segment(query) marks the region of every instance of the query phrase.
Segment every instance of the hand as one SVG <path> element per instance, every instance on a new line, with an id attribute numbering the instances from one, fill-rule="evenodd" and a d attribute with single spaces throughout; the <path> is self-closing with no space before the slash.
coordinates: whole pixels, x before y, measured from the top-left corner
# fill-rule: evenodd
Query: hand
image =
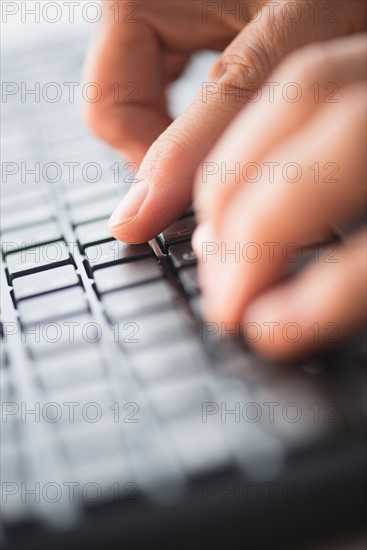
<path id="1" fill-rule="evenodd" d="M 365 3 L 357 0 L 314 1 L 298 0 L 297 4 L 285 2 L 268 3 L 263 0 L 255 2 L 243 0 L 239 2 L 170 0 L 105 1 L 102 4 L 105 14 L 86 63 L 85 78 L 98 83 L 102 89 L 102 97 L 98 102 L 86 105 L 86 121 L 96 133 L 134 162 L 139 163 L 144 159 L 137 175 L 137 181 L 123 203 L 117 208 L 110 221 L 110 229 L 116 238 L 129 242 L 142 242 L 154 237 L 177 218 L 191 202 L 194 175 L 198 166 L 228 125 L 243 107 L 254 88 L 261 85 L 281 59 L 290 52 L 311 42 L 362 30 L 365 23 Z M 202 49 L 213 49 L 224 53 L 214 65 L 208 77 L 212 92 L 204 99 L 202 91 L 182 116 L 171 122 L 167 111 L 165 95 L 167 84 L 179 75 L 191 55 Z"/>
<path id="2" fill-rule="evenodd" d="M 346 245 L 340 245 L 327 255 L 318 257 L 305 270 L 289 279 L 284 279 L 290 265 L 303 246 L 318 240 L 319 235 L 330 233 L 332 224 L 343 226 L 359 219 L 366 205 L 366 34 L 306 47 L 287 58 L 269 80 L 278 84 L 274 87 L 274 101 L 267 93 L 243 110 L 209 154 L 198 171 L 196 179 L 197 208 L 201 223 L 194 237 L 194 248 L 201 259 L 200 279 L 204 297 L 205 318 L 228 331 L 236 325 L 262 354 L 281 359 L 313 351 L 317 346 L 340 340 L 362 326 L 366 315 L 366 228 L 358 229 Z M 297 83 L 298 89 L 293 86 L 292 102 L 285 92 L 289 83 Z M 237 162 L 239 176 L 232 170 Z"/>

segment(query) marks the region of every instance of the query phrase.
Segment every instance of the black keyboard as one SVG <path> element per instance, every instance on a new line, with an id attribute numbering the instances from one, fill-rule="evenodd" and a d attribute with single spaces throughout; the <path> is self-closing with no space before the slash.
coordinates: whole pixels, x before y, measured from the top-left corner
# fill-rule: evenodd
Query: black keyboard
<path id="1" fill-rule="evenodd" d="M 149 502 L 163 526 L 171 508 L 185 506 L 193 515 L 208 517 L 201 492 L 208 487 L 220 494 L 224 483 L 283 483 L 290 463 L 299 483 L 305 468 L 290 460 L 330 441 L 344 451 L 361 430 L 361 400 L 352 392 L 338 392 L 336 373 L 344 366 L 318 359 L 282 368 L 251 354 L 242 343 L 207 330 L 200 317 L 200 291 L 191 237 L 196 224 L 192 208 L 150 243 L 135 246 L 116 242 L 107 230 L 107 219 L 128 188 L 129 175 L 122 160 L 99 142 L 79 123 L 79 105 L 19 103 L 14 96 L 4 107 L 4 162 L 33 166 L 57 163 L 63 175 L 56 181 L 15 174 L 2 182 L 2 360 L 1 375 L 3 408 L 2 441 L 3 519 L 11 540 L 17 541 L 18 526 L 29 526 L 36 543 L 39 524 L 56 533 L 60 544 L 93 514 L 116 502 Z M 53 49 L 28 52 L 32 63 L 18 57 L 8 64 L 8 80 L 61 81 L 74 79 L 67 58 L 78 71 L 83 56 L 74 43 Z M 64 164 L 74 161 L 84 165 L 97 162 L 104 177 L 99 182 L 85 181 L 80 172 L 70 182 Z M 302 410 L 300 422 L 285 421 L 283 413 L 290 401 Z M 130 547 L 145 529 L 131 533 L 122 513 L 115 525 L 122 525 Z M 362 387 L 357 358 L 355 369 L 350 368 L 347 377 L 352 388 Z M 118 183 L 110 166 L 119 163 L 124 177 Z M 156 534 L 151 547 L 165 547 L 164 536 Z M 145 525 L 143 508 L 136 507 L 137 525 Z M 186 526 L 195 546 L 195 519 Z M 276 404 L 276 422 L 269 419 L 269 403 Z M 266 525 L 269 515 L 260 508 L 258 513 Z M 325 481 L 324 469 L 314 479 Z M 228 517 L 222 508 L 219 522 Z M 244 529 L 250 537 L 251 524 Z M 93 533 L 93 519 L 87 528 Z M 334 422 L 324 420 L 331 414 Z"/>

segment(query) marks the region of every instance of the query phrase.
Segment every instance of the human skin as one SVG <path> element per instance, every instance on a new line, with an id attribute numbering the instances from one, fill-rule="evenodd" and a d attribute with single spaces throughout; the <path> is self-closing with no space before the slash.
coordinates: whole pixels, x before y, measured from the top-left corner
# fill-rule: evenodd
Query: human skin
<path id="1" fill-rule="evenodd" d="M 363 199 L 365 116 L 363 89 L 365 82 L 365 37 L 335 40 L 365 30 L 365 3 L 361 1 L 311 2 L 301 0 L 284 12 L 287 2 L 276 2 L 270 11 L 265 2 L 138 1 L 133 3 L 137 11 L 133 17 L 125 17 L 132 2 L 116 2 L 103 1 L 105 15 L 90 51 L 85 70 L 85 79 L 99 83 L 102 89 L 101 101 L 85 106 L 85 120 L 99 136 L 140 166 L 135 185 L 110 218 L 110 229 L 116 238 L 133 243 L 148 241 L 175 220 L 192 201 L 194 189 L 200 225 L 194 240 L 195 249 L 201 257 L 203 242 L 232 243 L 234 238 L 244 243 L 254 240 L 264 249 L 264 241 L 282 242 L 310 240 L 320 230 L 328 230 L 330 223 L 348 221 L 358 210 Z M 277 256 L 271 263 L 230 262 L 201 262 L 200 271 L 206 319 L 230 327 L 235 323 L 258 319 L 283 323 L 300 320 L 302 328 L 312 321 L 324 326 L 329 318 L 338 325 L 340 336 L 347 334 L 361 322 L 362 282 L 365 255 L 361 251 L 364 245 L 363 237 L 358 235 L 348 248 L 340 250 L 338 264 L 320 264 L 288 283 L 278 286 L 284 274 L 283 259 Z M 215 91 L 203 99 L 202 90 L 188 109 L 172 123 L 167 110 L 165 93 L 168 83 L 177 78 L 191 55 L 202 48 L 224 52 L 212 68 L 207 80 Z M 203 163 L 260 162 L 268 161 L 297 162 L 303 167 L 301 183 L 297 186 L 279 180 L 270 185 L 266 180 L 250 185 L 210 180 L 210 188 L 202 183 Z M 305 90 L 316 83 L 336 82 L 339 90 L 336 104 L 307 99 L 286 105 L 280 96 L 267 103 L 265 97 L 257 103 L 251 102 L 251 90 L 269 80 L 284 83 L 298 81 Z M 305 329 L 297 346 L 292 346 L 279 336 L 277 329 L 273 341 L 262 337 L 255 345 L 262 353 L 278 357 L 285 357 L 311 349 L 318 343 Z M 337 185 L 310 185 L 305 167 L 317 161 L 324 164 L 337 159 L 340 170 Z M 133 104 L 117 97 L 111 88 L 116 81 L 123 87 L 132 82 L 136 90 Z M 223 6 L 230 8 L 241 6 L 240 15 L 223 12 Z M 351 269 L 358 284 L 346 285 L 346 278 Z M 218 290 L 218 280 L 227 282 Z M 276 302 L 282 295 L 282 309 Z M 352 191 L 345 186 L 353 180 Z M 116 4 L 121 9 L 116 20 Z M 326 296 L 319 281 L 324 281 Z M 317 213 L 315 204 L 323 204 Z"/>

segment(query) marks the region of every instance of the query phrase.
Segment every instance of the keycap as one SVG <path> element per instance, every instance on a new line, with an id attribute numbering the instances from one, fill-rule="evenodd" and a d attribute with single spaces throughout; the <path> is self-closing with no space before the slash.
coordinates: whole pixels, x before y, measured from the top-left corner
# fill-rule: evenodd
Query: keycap
<path id="1" fill-rule="evenodd" d="M 186 293 L 190 296 L 194 296 L 200 292 L 198 280 L 198 275 L 196 266 L 190 268 L 184 269 L 179 272 L 179 278 L 182 285 Z"/>
<path id="2" fill-rule="evenodd" d="M 106 457 L 121 456 L 123 450 L 123 446 L 119 436 L 118 425 L 113 423 L 113 421 L 103 421 L 103 416 L 101 421 L 94 423 L 86 421 L 78 430 L 71 429 L 64 432 L 62 438 L 65 443 L 66 451 L 70 458 L 73 464 L 84 465 L 97 460 L 105 459 Z M 92 407 L 89 412 L 92 416 Z M 112 401 L 109 405 L 113 405 Z"/>
<path id="3" fill-rule="evenodd" d="M 50 219 L 52 216 L 50 208 L 45 201 L 42 191 L 34 187 L 31 192 L 28 192 L 29 184 L 23 182 L 23 188 L 19 188 L 19 193 L 3 200 L 1 204 L 1 226 L 3 231 L 27 226 L 39 222 Z"/>
<path id="4" fill-rule="evenodd" d="M 98 505 L 105 501 L 111 501 L 120 498 L 127 498 L 129 503 L 135 503 L 139 497 L 140 491 L 140 484 L 134 482 L 135 474 L 131 470 L 131 460 L 121 452 L 117 454 L 108 455 L 107 452 L 98 459 L 90 456 L 87 461 L 81 459 L 77 456 L 77 464 L 73 468 L 73 479 L 83 487 L 88 486 L 92 479 L 94 484 L 101 488 L 99 498 L 95 501 L 85 495 L 82 495 L 84 506 L 88 506 L 96 504 Z"/>
<path id="5" fill-rule="evenodd" d="M 67 247 L 64 242 L 58 240 L 58 242 L 47 244 L 13 253 L 7 255 L 6 260 L 8 268 L 12 278 L 28 274 L 46 269 L 50 267 L 58 267 L 67 264 L 71 262 Z"/>
<path id="6" fill-rule="evenodd" d="M 192 416 L 201 421 L 202 415 L 203 403 L 212 401 L 211 395 L 207 390 L 200 376 L 192 376 L 184 378 L 168 380 L 146 387 L 147 394 L 154 409 L 162 420 L 174 420 L 175 417 Z"/>
<path id="7" fill-rule="evenodd" d="M 167 252 L 169 246 L 186 240 L 190 240 L 192 236 L 194 230 L 196 226 L 195 217 L 187 217 L 179 220 L 173 224 L 164 231 L 158 235 L 158 241 L 163 251 Z"/>
<path id="8" fill-rule="evenodd" d="M 7 231 L 31 225 L 53 219 L 52 218 L 52 213 L 47 205 L 37 205 L 39 206 L 22 208 L 18 210 L 14 208 L 1 217 L 1 227 L 2 231 Z"/>
<path id="9" fill-rule="evenodd" d="M 90 245 L 101 242 L 108 241 L 113 241 L 112 236 L 107 226 L 108 218 L 94 222 L 83 224 L 76 227 L 75 231 L 79 244 L 84 248 Z"/>
<path id="10" fill-rule="evenodd" d="M 190 336 L 190 326 L 187 320 L 179 310 L 173 309 L 148 314 L 132 315 L 128 318 L 120 322 L 119 331 L 121 343 L 133 353 L 140 348 L 151 346 L 164 346 L 167 342 L 174 341 L 179 341 Z"/>
<path id="11" fill-rule="evenodd" d="M 103 200 L 93 203 L 75 207 L 70 210 L 70 218 L 73 224 L 76 225 L 91 221 L 105 218 L 111 215 L 111 214 L 116 207 L 118 202 L 115 197 L 110 197 Z"/>
<path id="12" fill-rule="evenodd" d="M 180 461 L 185 469 L 186 473 L 191 477 L 195 477 L 222 469 L 230 466 L 232 460 L 228 446 L 224 436 L 218 426 L 208 422 L 204 423 L 198 420 L 193 421 L 190 417 L 182 417 L 177 421 L 169 424 L 168 432 L 174 446 L 177 451 Z"/>
<path id="13" fill-rule="evenodd" d="M 79 313 L 86 312 L 88 308 L 84 293 L 79 287 L 56 292 L 42 296 L 21 301 L 18 305 L 19 312 L 22 320 L 27 323 L 31 323 L 40 321 L 57 319 L 64 316 Z"/>
<path id="14" fill-rule="evenodd" d="M 66 196 L 66 202 L 69 207 L 77 206 L 105 199 L 106 197 L 113 198 L 117 203 L 119 196 L 115 184 L 103 184 L 102 181 L 100 185 L 90 184 L 85 183 L 83 186 L 75 187 L 72 183 L 67 186 L 65 194 Z"/>
<path id="15" fill-rule="evenodd" d="M 45 204 L 44 195 L 43 191 L 41 189 L 34 186 L 30 186 L 25 183 L 18 180 L 18 181 L 14 186 L 14 182 L 8 182 L 7 184 L 1 183 L 1 191 L 2 195 L 1 212 L 2 215 L 11 214 L 12 208 L 23 207 L 27 205 L 33 208 Z M 8 188 L 10 184 L 10 189 Z"/>
<path id="16" fill-rule="evenodd" d="M 61 232 L 54 221 L 51 221 L 29 227 L 26 229 L 11 231 L 4 234 L 2 242 L 2 249 L 4 254 L 16 251 L 28 247 L 33 247 L 41 245 L 48 242 L 60 240 L 62 237 Z"/>
<path id="17" fill-rule="evenodd" d="M 50 321 L 45 321 L 38 323 L 25 323 L 24 342 L 31 352 L 32 357 L 38 360 L 45 358 L 60 356 L 70 351 L 75 352 L 79 349 L 90 349 L 97 354 L 99 347 L 99 343 L 103 335 L 101 326 L 96 323 L 91 315 L 87 314 L 73 314 L 69 317 L 65 317 L 56 322 Z"/>
<path id="18" fill-rule="evenodd" d="M 23 277 L 19 277 L 14 280 L 13 286 L 15 297 L 18 301 L 22 299 L 56 290 L 74 286 L 79 284 L 79 279 L 75 271 L 74 267 L 70 265 L 66 265 L 61 267 L 27 275 Z"/>
<path id="19" fill-rule="evenodd" d="M 176 342 L 172 344 L 168 342 L 163 348 L 150 348 L 133 353 L 131 358 L 134 370 L 142 383 L 149 384 L 170 380 L 180 379 L 189 377 L 199 372 L 199 366 L 202 360 L 202 353 L 197 342 L 194 340 L 188 339 L 181 342 Z"/>
<path id="20" fill-rule="evenodd" d="M 56 391 L 66 387 L 77 387 L 81 385 L 86 385 L 102 378 L 105 374 L 104 367 L 101 358 L 94 347 L 86 345 L 76 349 L 72 348 L 65 353 L 53 354 L 45 359 L 37 361 L 36 370 L 42 384 L 47 391 Z"/>
<path id="21" fill-rule="evenodd" d="M 74 410 L 74 417 L 71 423 L 66 410 L 64 415 L 60 420 L 59 425 L 63 432 L 74 432 L 92 431 L 96 424 L 107 423 L 118 427 L 118 423 L 113 421 L 116 419 L 116 412 L 110 408 L 113 404 L 115 400 L 115 396 L 113 393 L 107 377 L 103 380 L 96 379 L 89 384 L 71 385 L 59 388 L 55 391 L 50 392 L 49 396 L 50 400 L 60 403 L 67 402 L 65 401 L 80 403 Z M 90 403 L 97 403 L 102 414 L 98 415 L 101 419 L 95 423 L 89 422 L 86 418 L 96 415 L 96 411 L 95 407 L 91 407 L 88 416 L 88 411 L 83 411 L 83 407 Z M 133 395 L 131 392 L 131 400 L 134 400 Z"/>
<path id="22" fill-rule="evenodd" d="M 111 241 L 113 242 L 102 243 L 87 247 L 85 251 L 89 264 L 95 269 L 115 263 L 138 259 L 154 254 L 148 244 L 132 245 L 116 241 Z"/>
<path id="23" fill-rule="evenodd" d="M 139 260 L 135 262 L 131 262 L 101 269 L 95 272 L 94 278 L 98 291 L 102 294 L 114 290 L 135 285 L 157 279 L 162 277 L 162 273 L 160 268 L 154 259 L 147 259 Z"/>
<path id="24" fill-rule="evenodd" d="M 171 290 L 166 281 L 158 281 L 134 287 L 130 287 L 126 289 L 109 293 L 103 296 L 102 300 L 107 313 L 111 319 L 122 319 L 132 315 L 147 312 L 161 310 L 173 305 L 174 298 Z"/>
<path id="25" fill-rule="evenodd" d="M 175 268 L 178 269 L 194 265 L 197 259 L 195 254 L 192 248 L 190 240 L 186 242 L 171 246 L 169 249 L 169 256 Z"/>

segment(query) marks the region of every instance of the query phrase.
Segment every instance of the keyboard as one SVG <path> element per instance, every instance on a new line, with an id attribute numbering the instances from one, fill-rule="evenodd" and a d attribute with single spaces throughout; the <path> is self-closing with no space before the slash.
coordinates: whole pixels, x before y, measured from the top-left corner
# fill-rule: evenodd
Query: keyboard
<path id="1" fill-rule="evenodd" d="M 124 542 L 140 541 L 138 547 L 164 547 L 170 523 L 183 527 L 204 548 L 226 543 L 213 530 L 213 518 L 237 532 L 242 523 L 240 510 L 251 508 L 251 497 L 236 496 L 237 484 L 263 489 L 270 483 L 337 483 L 349 490 L 351 473 L 361 471 L 359 452 L 353 452 L 364 429 L 361 354 L 357 348 L 349 355 L 347 370 L 343 353 L 280 367 L 258 357 L 228 335 L 212 334 L 200 317 L 200 288 L 191 238 L 196 223 L 192 208 L 151 242 L 135 246 L 113 240 L 107 228 L 108 218 L 135 178 L 125 161 L 94 138 L 79 121 L 80 104 L 61 99 L 56 104 L 41 99 L 39 103 L 30 96 L 23 102 L 14 94 L 3 104 L 2 251 L 2 423 L 2 512 L 7 543 L 24 548 L 32 532 L 30 547 L 64 544 L 82 528 L 93 548 L 94 526 L 105 525 L 103 542 L 122 529 Z M 37 82 L 45 94 L 47 83 L 78 81 L 85 43 L 62 43 L 13 57 L 6 65 L 5 80 L 19 84 Z M 351 465 L 327 479 L 328 468 L 319 457 L 333 456 L 340 451 L 341 462 Z M 278 516 L 267 500 L 267 506 L 259 505 L 254 526 Z M 277 496 L 276 503 L 282 511 L 292 508 L 292 501 Z M 285 532 L 280 520 L 271 533 L 284 539 Z M 145 514 L 146 505 L 157 520 L 155 527 Z M 206 535 L 197 527 L 196 514 L 207 527 Z M 258 541 L 266 541 L 266 528 L 262 534 L 255 532 Z M 250 521 L 245 530 L 252 537 Z M 340 391 L 347 384 L 350 391 Z"/>

